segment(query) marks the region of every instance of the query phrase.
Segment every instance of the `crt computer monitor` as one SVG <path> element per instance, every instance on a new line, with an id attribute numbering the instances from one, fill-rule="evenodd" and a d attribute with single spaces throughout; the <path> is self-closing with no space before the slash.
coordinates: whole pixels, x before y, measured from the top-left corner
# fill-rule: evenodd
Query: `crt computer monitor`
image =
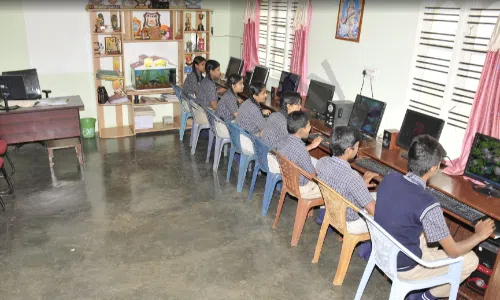
<path id="1" fill-rule="evenodd" d="M 258 82 L 262 82 L 264 85 L 268 82 L 267 81 L 269 74 L 269 69 L 265 67 L 261 66 L 256 66 L 254 69 L 250 83 Z"/>
<path id="2" fill-rule="evenodd" d="M 246 71 L 245 77 L 244 80 L 244 92 L 249 95 L 250 81 L 252 77 L 253 72 L 251 71 Z"/>
<path id="3" fill-rule="evenodd" d="M 227 79 L 230 75 L 235 74 L 241 75 L 241 74 L 243 67 L 244 61 L 241 59 L 236 58 L 234 57 L 230 57 L 225 75 L 225 76 Z"/>
<path id="4" fill-rule="evenodd" d="M 349 119 L 348 126 L 352 127 L 357 129 L 363 133 L 373 138 L 377 137 L 378 130 L 386 107 L 386 103 L 378 100 L 363 96 L 358 94 L 357 96 Z"/>
<path id="5" fill-rule="evenodd" d="M 335 86 L 314 80 L 310 80 L 306 101 L 305 104 L 305 108 L 316 113 L 316 114 L 320 116 L 324 116 L 326 111 L 327 103 L 328 101 L 332 100 L 335 90 Z"/>
<path id="6" fill-rule="evenodd" d="M 299 75 L 284 71 L 282 71 L 279 83 L 277 93 L 279 97 L 284 92 L 296 92 L 298 88 L 300 81 L 300 75 Z"/>
<path id="7" fill-rule="evenodd" d="M 412 141 L 415 137 L 420 135 L 425 134 L 429 135 L 439 140 L 444 124 L 444 120 L 434 117 L 413 110 L 407 109 L 398 137 L 397 141 L 397 145 L 403 149 L 407 150 L 410 146 Z"/>
<path id="8" fill-rule="evenodd" d="M 500 184 L 500 140 L 495 138 L 478 133 L 476 133 L 470 152 L 467 163 L 465 168 L 464 175 L 473 179 L 486 183 L 496 189 L 496 193 L 499 194 Z M 494 189 L 488 188 L 492 191 Z M 485 194 L 491 194 L 490 192 Z"/>

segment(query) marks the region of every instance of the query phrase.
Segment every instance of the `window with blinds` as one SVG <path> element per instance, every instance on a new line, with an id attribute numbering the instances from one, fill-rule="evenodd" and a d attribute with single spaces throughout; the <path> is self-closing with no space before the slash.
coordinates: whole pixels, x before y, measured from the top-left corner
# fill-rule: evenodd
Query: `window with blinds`
<path id="1" fill-rule="evenodd" d="M 261 0 L 260 22 L 259 43 L 259 53 L 258 53 L 260 64 L 270 68 L 270 76 L 279 79 L 282 71 L 289 71 L 294 38 L 293 21 L 298 4 L 298 0 Z"/>
<path id="2" fill-rule="evenodd" d="M 486 56 L 488 43 L 500 13 L 500 1 L 490 1 L 486 3 L 482 1 L 434 1 L 426 3 L 421 14 L 421 25 L 418 36 L 418 42 L 409 95 L 409 108 L 446 120 L 441 137 L 441 141 L 447 150 L 452 148 L 456 150 L 463 139 Z M 453 155 L 458 156 L 458 152 Z"/>

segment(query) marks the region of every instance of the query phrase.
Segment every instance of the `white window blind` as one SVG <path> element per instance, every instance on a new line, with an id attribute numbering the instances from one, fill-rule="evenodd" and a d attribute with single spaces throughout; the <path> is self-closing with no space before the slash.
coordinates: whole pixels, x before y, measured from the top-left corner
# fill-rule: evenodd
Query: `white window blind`
<path id="1" fill-rule="evenodd" d="M 258 53 L 260 64 L 270 68 L 270 77 L 279 78 L 282 70 L 289 71 L 294 38 L 293 21 L 298 4 L 298 0 L 261 0 L 259 40 L 259 53 Z"/>
<path id="2" fill-rule="evenodd" d="M 445 125 L 441 137 L 441 141 L 452 157 L 457 157 L 460 153 L 460 146 L 463 139 L 485 60 L 487 46 L 500 12 L 500 1 L 427 1 L 422 9 L 421 14 L 421 23 L 417 39 L 417 48 L 411 80 L 408 105 L 410 109 L 416 110 L 445 120 Z"/>

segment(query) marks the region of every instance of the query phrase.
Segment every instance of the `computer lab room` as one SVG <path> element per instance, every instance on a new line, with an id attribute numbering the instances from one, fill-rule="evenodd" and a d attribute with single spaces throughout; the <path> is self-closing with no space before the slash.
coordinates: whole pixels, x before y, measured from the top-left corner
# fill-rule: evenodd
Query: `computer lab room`
<path id="1" fill-rule="evenodd" d="M 108 299 L 223 300 L 298 299 L 385 300 L 500 300 L 500 0 L 420 0 L 410 1 L 357 0 L 89 0 L 60 1 L 8 0 L 0 2 L 0 33 L 3 42 L 0 61 L 0 300 Z"/>

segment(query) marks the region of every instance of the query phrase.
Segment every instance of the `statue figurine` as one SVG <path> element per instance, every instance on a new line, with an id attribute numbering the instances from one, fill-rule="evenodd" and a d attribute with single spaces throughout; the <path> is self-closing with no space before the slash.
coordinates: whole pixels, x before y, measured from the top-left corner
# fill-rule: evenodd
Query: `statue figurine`
<path id="1" fill-rule="evenodd" d="M 198 41 L 198 51 L 203 52 L 205 51 L 204 38 L 202 37 L 200 37 Z"/>
<path id="2" fill-rule="evenodd" d="M 205 31 L 204 24 L 203 26 L 202 20 L 204 19 L 204 15 L 203 14 L 199 14 L 198 19 L 199 17 L 200 23 L 197 28 L 198 31 Z"/>
<path id="3" fill-rule="evenodd" d="M 189 13 L 187 13 L 186 16 L 185 28 L 184 31 L 192 31 L 191 22 L 191 14 Z"/>
<path id="4" fill-rule="evenodd" d="M 186 52 L 193 52 L 193 45 L 192 41 L 187 41 L 186 44 Z"/>

